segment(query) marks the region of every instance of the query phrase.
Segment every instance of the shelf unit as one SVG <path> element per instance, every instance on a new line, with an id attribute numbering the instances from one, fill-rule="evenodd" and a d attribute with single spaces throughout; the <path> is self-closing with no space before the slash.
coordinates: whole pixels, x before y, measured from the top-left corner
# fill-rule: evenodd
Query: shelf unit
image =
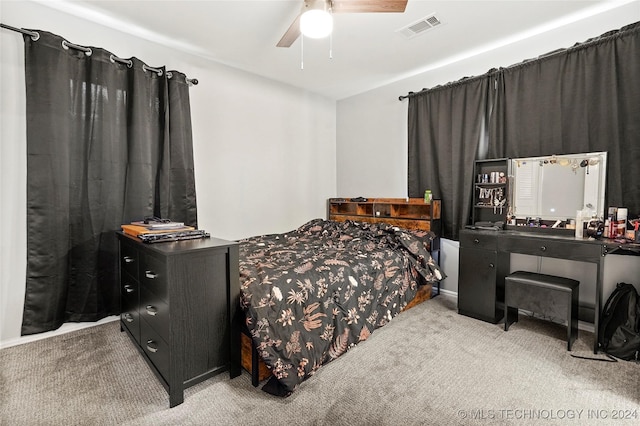
<path id="1" fill-rule="evenodd" d="M 509 167 L 509 160 L 505 158 L 500 159 L 480 160 L 476 160 L 474 165 L 473 206 L 470 224 L 474 224 L 478 222 L 505 222 L 509 207 L 509 176 L 510 172 Z M 492 172 L 502 174 L 501 178 L 499 177 L 497 182 L 491 182 L 491 178 Z M 482 181 L 484 176 L 486 181 Z"/>
<path id="2" fill-rule="evenodd" d="M 433 200 L 426 204 L 423 198 L 369 198 L 365 201 L 352 201 L 348 199 L 329 198 L 327 216 L 330 220 L 341 221 L 349 220 L 376 223 L 382 222 L 409 229 L 417 229 L 434 232 L 439 238 L 441 229 L 440 219 L 441 209 L 441 200 Z"/>

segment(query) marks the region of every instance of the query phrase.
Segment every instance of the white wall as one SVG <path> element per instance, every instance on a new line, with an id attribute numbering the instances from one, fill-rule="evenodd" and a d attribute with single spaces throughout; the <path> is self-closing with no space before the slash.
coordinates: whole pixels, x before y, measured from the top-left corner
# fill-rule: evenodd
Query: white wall
<path id="1" fill-rule="evenodd" d="M 100 46 L 121 57 L 135 56 L 152 66 L 166 65 L 170 69 L 176 69 L 201 82 L 190 89 L 193 129 L 199 227 L 220 238 L 235 239 L 258 234 L 288 231 L 311 219 L 326 216 L 326 199 L 336 195 L 336 126 L 334 101 L 282 84 L 218 64 L 110 29 L 95 24 L 34 3 L 1 1 L 0 22 L 17 27 L 37 28 L 58 34 L 76 44 Z M 31 339 L 19 337 L 22 316 L 26 262 L 26 145 L 23 42 L 20 34 L 2 29 L 0 35 L 0 214 L 4 234 L 0 240 L 0 348 Z"/>
<path id="2" fill-rule="evenodd" d="M 362 94 L 338 101 L 337 112 L 337 197 L 348 197 L 359 195 L 368 196 L 403 197 L 407 196 L 407 112 L 408 100 L 399 101 L 398 96 L 458 80 L 464 77 L 485 74 L 490 68 L 505 67 L 559 48 L 567 47 L 640 20 L 640 2 L 633 2 L 615 9 L 559 27 L 543 33 L 471 56 L 465 59 L 446 61 L 430 70 Z M 448 277 L 441 284 L 445 291 L 457 293 L 458 271 L 457 263 L 459 246 L 457 242 L 445 240 L 442 248 L 443 268 Z M 593 281 L 593 274 L 588 270 L 564 267 L 584 282 Z M 636 276 L 635 282 L 640 274 L 634 266 L 620 268 Z M 609 278 L 607 282 L 610 290 L 614 278 Z M 554 263 L 547 260 L 541 265 L 552 264 L 557 269 Z"/>

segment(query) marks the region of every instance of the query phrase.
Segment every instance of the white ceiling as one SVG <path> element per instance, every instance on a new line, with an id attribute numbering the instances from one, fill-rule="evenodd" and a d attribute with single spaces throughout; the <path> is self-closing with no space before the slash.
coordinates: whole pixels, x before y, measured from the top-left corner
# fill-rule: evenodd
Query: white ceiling
<path id="1" fill-rule="evenodd" d="M 208 0 L 84 0 L 64 1 L 37 0 L 48 6 L 57 8 L 134 35 L 187 51 L 205 58 L 318 93 L 333 99 L 342 99 L 420 73 L 440 63 L 533 35 L 629 2 L 600 0 L 529 1 L 525 0 L 497 1 L 443 1 L 409 0 L 405 13 L 334 14 L 333 57 L 329 59 L 329 40 L 304 39 L 304 69 L 301 69 L 301 38 L 289 48 L 277 48 L 276 44 L 300 11 L 302 0 L 238 0 L 230 1 Z M 402 38 L 396 31 L 434 12 L 442 24 L 411 39 Z"/>

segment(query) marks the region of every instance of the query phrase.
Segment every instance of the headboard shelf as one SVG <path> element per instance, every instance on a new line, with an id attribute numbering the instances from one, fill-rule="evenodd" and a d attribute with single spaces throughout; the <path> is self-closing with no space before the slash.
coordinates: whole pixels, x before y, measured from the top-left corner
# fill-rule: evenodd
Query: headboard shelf
<path id="1" fill-rule="evenodd" d="M 438 237 L 440 234 L 440 222 L 441 200 L 433 200 L 429 203 L 425 203 L 424 198 L 367 198 L 367 201 L 350 201 L 350 198 L 344 199 L 333 198 L 328 200 L 328 210 L 327 215 L 330 220 L 341 221 L 350 220 L 374 223 L 381 222 L 409 229 L 417 229 L 434 232 Z"/>

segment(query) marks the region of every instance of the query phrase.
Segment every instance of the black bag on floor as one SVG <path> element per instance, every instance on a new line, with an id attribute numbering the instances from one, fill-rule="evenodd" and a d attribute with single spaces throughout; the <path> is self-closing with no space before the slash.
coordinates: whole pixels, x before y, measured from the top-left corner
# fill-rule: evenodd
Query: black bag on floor
<path id="1" fill-rule="evenodd" d="M 599 337 L 598 346 L 600 350 L 617 358 L 625 360 L 640 360 L 640 299 L 637 291 L 632 284 L 624 283 L 618 283 L 616 287 L 604 305 L 599 325 Z"/>

